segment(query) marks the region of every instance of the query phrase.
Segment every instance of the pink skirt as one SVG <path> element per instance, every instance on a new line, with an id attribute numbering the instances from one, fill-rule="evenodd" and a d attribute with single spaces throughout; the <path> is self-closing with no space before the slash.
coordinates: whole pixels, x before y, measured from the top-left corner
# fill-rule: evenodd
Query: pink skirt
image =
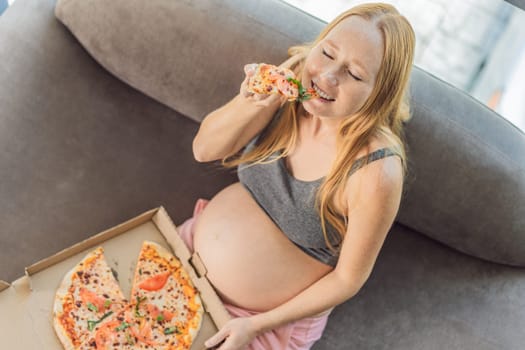
<path id="1" fill-rule="evenodd" d="M 252 343 L 247 348 L 253 350 L 303 350 L 310 349 L 313 344 L 321 337 L 326 325 L 329 313 L 326 313 L 320 316 L 311 317 L 296 321 L 264 333 L 255 338 Z M 193 228 L 195 220 L 208 204 L 208 200 L 202 199 L 198 199 L 195 205 L 193 217 L 188 219 L 184 223 L 177 227 L 177 231 L 188 247 L 191 252 L 193 252 L 193 238 L 194 232 Z M 236 306 L 225 303 L 223 304 L 232 317 L 248 317 L 257 314 L 257 312 L 246 310 Z"/>

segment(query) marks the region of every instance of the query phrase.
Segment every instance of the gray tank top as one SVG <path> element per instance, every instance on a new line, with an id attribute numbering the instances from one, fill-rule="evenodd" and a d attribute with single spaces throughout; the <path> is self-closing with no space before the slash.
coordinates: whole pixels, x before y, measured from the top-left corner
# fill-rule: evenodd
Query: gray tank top
<path id="1" fill-rule="evenodd" d="M 335 267 L 338 259 L 341 239 L 334 227 L 327 222 L 327 235 L 332 245 L 336 248 L 335 252 L 331 251 L 325 241 L 319 216 L 315 208 L 315 201 L 316 193 L 324 178 L 313 181 L 306 181 L 298 180 L 289 173 L 283 158 L 266 164 L 249 165 L 245 163 L 238 166 L 238 176 L 240 181 L 251 194 L 257 203 L 292 242 L 307 254 L 328 265 Z M 364 165 L 366 157 L 370 158 L 369 162 L 396 154 L 388 148 L 382 148 L 356 160 L 352 166 L 349 175 L 356 171 Z M 245 148 L 245 153 L 255 147 L 261 133 L 251 140 Z M 268 160 L 276 159 L 282 152 L 278 151 L 271 155 Z"/>

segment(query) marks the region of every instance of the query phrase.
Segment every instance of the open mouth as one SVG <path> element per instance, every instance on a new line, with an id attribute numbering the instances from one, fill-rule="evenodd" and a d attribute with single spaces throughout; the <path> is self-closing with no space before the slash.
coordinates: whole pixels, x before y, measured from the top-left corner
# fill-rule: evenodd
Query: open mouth
<path id="1" fill-rule="evenodd" d="M 335 101 L 335 98 L 332 97 L 318 87 L 312 80 L 311 83 L 312 88 L 317 92 L 322 100 L 326 101 L 331 102 Z"/>

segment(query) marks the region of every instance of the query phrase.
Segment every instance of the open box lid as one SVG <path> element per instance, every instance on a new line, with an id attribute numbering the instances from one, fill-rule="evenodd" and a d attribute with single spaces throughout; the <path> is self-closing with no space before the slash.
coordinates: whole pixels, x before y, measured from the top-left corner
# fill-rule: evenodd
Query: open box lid
<path id="1" fill-rule="evenodd" d="M 137 258 L 143 241 L 148 240 L 156 242 L 172 251 L 179 259 L 190 276 L 193 283 L 199 291 L 204 305 L 205 311 L 201 328 L 192 346 L 192 350 L 205 350 L 204 341 L 210 337 L 231 318 L 218 296 L 205 276 L 205 270 L 196 253 L 192 255 L 177 233 L 176 228 L 163 206 L 146 212 L 132 219 L 65 249 L 26 268 L 25 275 L 10 284 L 0 280 L 0 335 L 6 348 L 49 349 L 63 349 L 56 335 L 53 326 L 53 307 L 55 293 L 65 274 L 77 264 L 88 253 L 99 246 L 103 247 L 107 262 L 117 273 L 120 286 L 125 295 L 129 297 Z"/>

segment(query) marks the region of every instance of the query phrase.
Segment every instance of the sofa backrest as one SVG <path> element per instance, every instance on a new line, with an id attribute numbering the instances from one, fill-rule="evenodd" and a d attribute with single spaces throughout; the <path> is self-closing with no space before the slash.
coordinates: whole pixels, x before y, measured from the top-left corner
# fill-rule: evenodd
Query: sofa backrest
<path id="1" fill-rule="evenodd" d="M 237 93 L 243 77 L 243 64 L 255 62 L 280 63 L 286 58 L 287 48 L 291 45 L 313 40 L 326 23 L 278 0 L 186 0 L 161 1 L 117 0 L 109 1 L 57 0 L 56 16 L 67 26 L 98 62 L 115 75 L 144 93 L 198 121 L 211 111 L 229 100 Z M 409 172 L 397 221 L 451 247 L 480 258 L 507 264 L 525 266 L 525 136 L 522 132 L 498 115 L 464 93 L 415 67 L 411 81 L 412 120 L 406 124 Z"/>
<path id="2" fill-rule="evenodd" d="M 505 119 L 465 93 L 418 68 L 413 71 L 411 82 L 411 101 L 413 116 L 406 126 L 409 172 L 406 189 L 397 220 L 401 223 L 458 250 L 477 257 L 510 265 L 525 266 L 525 134 Z"/>
<path id="3" fill-rule="evenodd" d="M 237 0 L 215 1 L 197 0 L 153 1 L 127 0 L 97 1 L 58 0 L 55 11 L 57 18 L 65 24 L 94 58 L 109 71 L 132 86 L 194 120 L 200 121 L 212 110 L 225 103 L 237 93 L 244 76 L 243 65 L 263 59 L 271 63 L 282 62 L 287 56 L 286 51 L 287 47 L 301 41 L 312 40 L 324 24 L 304 13 L 292 9 L 289 5 L 276 1 L 251 1 Z M 288 17 L 292 12 L 294 20 L 310 24 L 307 26 L 296 26 Z"/>

